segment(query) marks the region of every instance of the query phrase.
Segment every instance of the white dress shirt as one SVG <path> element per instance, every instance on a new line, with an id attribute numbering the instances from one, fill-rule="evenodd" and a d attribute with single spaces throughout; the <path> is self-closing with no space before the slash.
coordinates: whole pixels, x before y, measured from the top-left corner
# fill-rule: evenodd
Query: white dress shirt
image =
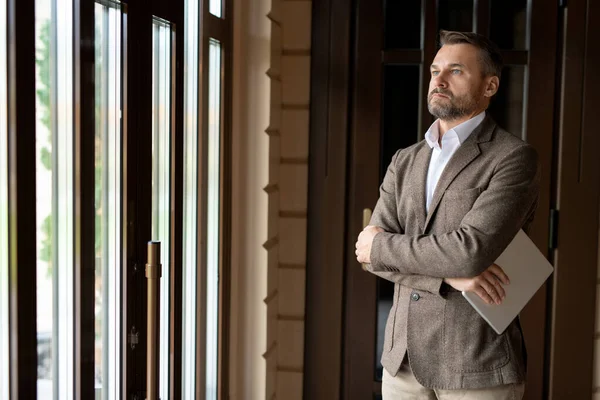
<path id="1" fill-rule="evenodd" d="M 429 146 L 433 149 L 428 170 L 426 189 L 426 210 L 429 211 L 429 207 L 432 200 L 436 186 L 443 171 L 448 162 L 456 151 L 475 129 L 485 118 L 485 111 L 447 131 L 442 137 L 440 147 L 439 138 L 439 119 L 434 122 L 426 133 L 425 138 Z"/>

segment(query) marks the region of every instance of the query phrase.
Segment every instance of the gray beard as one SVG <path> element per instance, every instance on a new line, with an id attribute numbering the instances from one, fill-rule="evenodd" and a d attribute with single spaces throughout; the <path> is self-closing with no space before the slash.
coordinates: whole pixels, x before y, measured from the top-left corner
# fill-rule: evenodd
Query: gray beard
<path id="1" fill-rule="evenodd" d="M 428 99 L 428 109 L 430 113 L 435 117 L 441 120 L 448 121 L 453 121 L 464 117 L 472 113 L 476 110 L 477 106 L 477 102 L 470 99 L 465 102 L 461 102 L 461 105 L 457 105 L 453 103 L 454 98 L 451 98 L 449 103 L 441 105 L 439 104 L 433 105 L 430 99 Z"/>
<path id="2" fill-rule="evenodd" d="M 462 107 L 458 107 L 451 104 L 447 106 L 433 105 L 430 103 L 428 103 L 428 109 L 431 114 L 435 117 L 441 120 L 450 121 L 456 120 L 468 115 L 474 111 L 475 107 L 470 108 Z"/>

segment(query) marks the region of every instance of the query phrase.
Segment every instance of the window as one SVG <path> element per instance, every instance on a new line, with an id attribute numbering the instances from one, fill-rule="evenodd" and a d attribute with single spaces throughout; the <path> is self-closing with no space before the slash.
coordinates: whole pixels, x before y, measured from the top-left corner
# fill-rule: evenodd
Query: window
<path id="1" fill-rule="evenodd" d="M 0 400 L 6 399 L 11 376 L 18 375 L 19 391 L 42 400 L 68 400 L 77 397 L 108 400 L 145 392 L 147 383 L 139 378 L 146 369 L 144 326 L 147 322 L 144 265 L 146 261 L 145 242 L 152 240 L 161 242 L 160 318 L 158 327 L 158 382 L 160 398 L 220 397 L 227 378 L 222 369 L 227 357 L 224 336 L 223 248 L 228 236 L 226 176 L 227 170 L 226 72 L 230 22 L 222 17 L 228 1 L 167 3 L 142 10 L 114 0 L 74 3 L 68 0 L 36 0 L 30 12 L 17 12 L 16 25 L 12 26 L 5 6 L 0 13 L 0 56 Z M 16 319 L 18 331 L 36 337 L 12 343 L 8 324 Z M 8 354 L 17 358 L 37 350 L 38 364 L 19 362 L 15 369 Z M 16 58 L 11 58 L 11 31 L 21 37 Z M 36 90 L 22 90 L 13 108 L 12 82 L 20 89 L 28 83 Z M 7 306 L 17 279 L 18 311 Z M 13 256 L 31 269 L 9 270 Z M 15 112 L 14 131 L 6 121 Z M 128 45 L 134 48 L 136 57 L 128 57 Z M 35 123 L 35 135 L 21 135 L 21 130 L 31 132 Z"/>
<path id="2" fill-rule="evenodd" d="M 210 0 L 209 5 L 210 13 L 215 16 L 221 18 L 223 13 L 222 6 L 222 0 Z"/>
<path id="3" fill-rule="evenodd" d="M 64 0 L 36 0 L 36 34 L 36 146 L 37 256 L 37 324 L 38 346 L 38 399 L 71 399 L 74 385 L 73 351 L 74 347 L 74 264 L 74 198 L 73 81 L 73 15 L 72 2 Z"/>
<path id="4" fill-rule="evenodd" d="M 222 66 L 221 62 L 222 52 L 220 42 L 212 38 L 209 43 L 209 90 L 208 113 L 208 198 L 207 205 L 208 209 L 207 216 L 207 288 L 206 353 L 206 399 L 217 399 L 218 370 L 219 322 L 219 309 L 220 241 L 221 171 L 221 109 L 222 105 L 221 92 Z"/>
<path id="5" fill-rule="evenodd" d="M 187 399 L 195 399 L 196 387 L 196 346 L 197 308 L 198 230 L 197 214 L 198 208 L 198 137 L 199 133 L 198 108 L 198 72 L 199 60 L 198 56 L 199 42 L 199 1 L 185 0 L 185 7 L 186 28 L 184 40 L 184 145 L 183 220 L 183 261 L 182 348 L 182 398 Z"/>
<path id="6" fill-rule="evenodd" d="M 121 82 L 121 12 L 119 3 L 95 3 L 95 10 L 95 160 L 95 339 L 95 371 L 94 376 L 96 396 L 103 399 L 120 399 L 121 347 L 121 334 L 122 303 L 121 299 L 122 219 L 121 215 L 122 201 L 122 160 Z"/>
<path id="7" fill-rule="evenodd" d="M 171 182 L 171 86 L 171 29 L 169 23 L 154 17 L 152 28 L 153 57 L 152 72 L 152 239 L 161 242 L 161 253 L 162 275 L 160 282 L 160 366 L 159 370 L 160 394 L 162 398 L 169 398 L 169 371 L 170 359 L 169 355 L 170 299 L 170 245 L 171 241 L 170 234 L 171 220 L 170 215 L 171 209 L 170 192 Z"/>

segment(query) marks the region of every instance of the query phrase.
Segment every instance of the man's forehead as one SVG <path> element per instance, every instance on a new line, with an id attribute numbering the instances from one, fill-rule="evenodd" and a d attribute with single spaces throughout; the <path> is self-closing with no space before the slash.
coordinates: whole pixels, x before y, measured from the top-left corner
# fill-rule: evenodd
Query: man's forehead
<path id="1" fill-rule="evenodd" d="M 467 68 L 467 66 L 461 63 L 456 63 L 458 62 L 452 63 L 453 62 L 444 64 L 442 65 L 451 68 Z M 437 64 L 436 65 L 435 60 L 433 64 L 432 62 L 431 68 L 439 68 L 442 66 Z"/>
<path id="2" fill-rule="evenodd" d="M 478 50 L 475 46 L 468 44 L 451 44 L 449 45 L 444 45 L 437 53 L 433 61 L 432 65 L 441 66 L 451 66 L 462 65 L 463 67 L 467 67 L 478 64 Z"/>

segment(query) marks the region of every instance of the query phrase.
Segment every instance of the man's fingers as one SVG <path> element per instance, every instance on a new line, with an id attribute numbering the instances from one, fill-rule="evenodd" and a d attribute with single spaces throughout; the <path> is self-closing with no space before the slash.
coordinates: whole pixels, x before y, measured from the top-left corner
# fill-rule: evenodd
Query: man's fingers
<path id="1" fill-rule="evenodd" d="M 492 298 L 490 297 L 488 293 L 483 287 L 479 286 L 475 289 L 475 293 L 487 304 L 493 304 L 494 302 Z"/>
<path id="2" fill-rule="evenodd" d="M 510 283 L 509 278 L 499 265 L 494 264 L 487 269 L 496 276 L 500 281 L 501 282 L 506 285 Z"/>
<path id="3" fill-rule="evenodd" d="M 494 274 L 490 273 L 486 273 L 482 275 L 494 288 L 501 300 L 505 299 L 505 291 L 501 284 L 499 280 Z"/>
<path id="4" fill-rule="evenodd" d="M 489 282 L 484 278 L 482 278 L 479 283 L 480 286 L 487 292 L 489 296 L 496 304 L 500 304 L 502 299 L 501 298 L 494 284 Z"/>

